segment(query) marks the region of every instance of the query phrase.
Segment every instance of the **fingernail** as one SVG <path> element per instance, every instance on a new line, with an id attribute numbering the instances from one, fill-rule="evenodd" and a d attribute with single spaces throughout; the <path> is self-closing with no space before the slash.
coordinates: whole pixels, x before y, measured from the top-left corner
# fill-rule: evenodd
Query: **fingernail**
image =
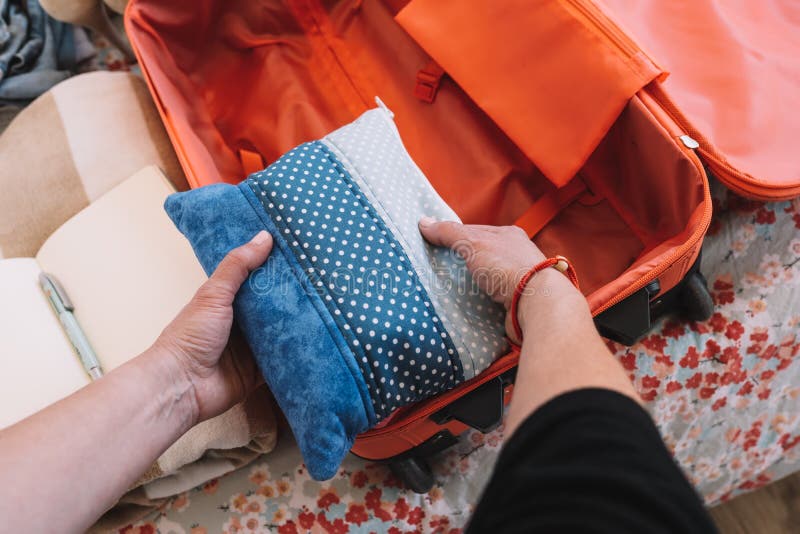
<path id="1" fill-rule="evenodd" d="M 420 218 L 419 222 L 419 226 L 424 227 L 430 226 L 431 225 L 437 222 L 437 219 L 433 217 L 429 216 L 424 216 Z"/>
<path id="2" fill-rule="evenodd" d="M 270 234 L 266 231 L 262 230 L 255 235 L 251 240 L 251 244 L 260 245 L 265 243 L 271 238 Z"/>

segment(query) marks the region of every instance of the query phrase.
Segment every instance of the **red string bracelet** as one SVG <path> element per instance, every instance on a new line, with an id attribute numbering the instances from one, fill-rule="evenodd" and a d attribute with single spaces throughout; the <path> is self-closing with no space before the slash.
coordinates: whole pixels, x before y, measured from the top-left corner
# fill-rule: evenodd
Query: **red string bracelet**
<path id="1" fill-rule="evenodd" d="M 518 303 L 530 279 L 537 273 L 547 268 L 551 267 L 566 275 L 572 284 L 579 289 L 579 284 L 576 272 L 567 258 L 559 256 L 546 259 L 529 270 L 520 280 L 515 289 L 512 299 L 509 313 L 511 314 L 513 328 L 517 339 L 521 342 L 523 337 L 518 318 Z"/>

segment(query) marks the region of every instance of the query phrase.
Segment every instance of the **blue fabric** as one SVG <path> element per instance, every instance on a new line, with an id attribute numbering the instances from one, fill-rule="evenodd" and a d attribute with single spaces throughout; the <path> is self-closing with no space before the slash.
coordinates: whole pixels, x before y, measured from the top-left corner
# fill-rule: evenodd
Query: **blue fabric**
<path id="1" fill-rule="evenodd" d="M 83 30 L 55 20 L 46 14 L 37 0 L 0 0 L 0 101 L 8 101 L 29 100 L 35 98 L 59 82 L 69 77 L 78 65 L 94 53 L 93 46 L 90 51 L 85 48 L 87 44 L 85 37 L 77 43 L 79 31 L 83 38 Z M 84 47 L 77 47 L 80 42 Z"/>
<path id="2" fill-rule="evenodd" d="M 397 409 L 453 388 L 465 379 L 459 355 L 404 249 L 338 159 L 322 142 L 300 145 L 237 186 L 214 185 L 170 196 L 164 207 L 181 232 L 187 236 L 207 274 L 212 272 L 228 251 L 244 243 L 263 228 L 271 233 L 275 241 L 274 251 L 264 265 L 253 273 L 237 294 L 234 305 L 236 321 L 246 337 L 260 369 L 293 430 L 311 475 L 318 480 L 332 477 L 358 434 L 370 428 Z"/>
<path id="3" fill-rule="evenodd" d="M 244 183 L 237 186 L 219 184 L 169 196 L 164 207 L 178 228 L 189 240 L 205 271 L 211 273 L 228 251 L 250 240 L 259 231 L 266 228 L 275 238 L 274 250 L 265 264 L 253 273 L 237 294 L 234 304 L 236 320 L 253 352 L 259 368 L 291 427 L 311 476 L 318 480 L 332 478 L 352 445 L 356 434 L 366 430 L 376 422 L 365 384 L 354 357 L 336 324 L 302 272 L 302 268 L 249 187 Z"/>
<path id="4" fill-rule="evenodd" d="M 441 322 L 405 251 L 363 194 L 348 172 L 323 143 L 314 142 L 304 144 L 290 151 L 265 170 L 252 175 L 246 180 L 300 265 L 354 354 L 368 387 L 373 407 L 379 421 L 401 407 L 450 389 L 464 380 L 461 364 L 451 339 Z"/>

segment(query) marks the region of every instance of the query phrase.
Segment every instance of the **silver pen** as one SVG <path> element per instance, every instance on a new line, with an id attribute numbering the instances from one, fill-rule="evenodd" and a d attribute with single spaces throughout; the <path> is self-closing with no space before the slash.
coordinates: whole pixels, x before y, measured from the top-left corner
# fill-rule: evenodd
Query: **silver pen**
<path id="1" fill-rule="evenodd" d="M 39 276 L 39 283 L 60 321 L 70 341 L 78 355 L 85 370 L 93 380 L 100 378 L 103 374 L 99 361 L 86 336 L 74 316 L 74 307 L 69 299 L 60 283 L 52 275 L 42 272 Z"/>

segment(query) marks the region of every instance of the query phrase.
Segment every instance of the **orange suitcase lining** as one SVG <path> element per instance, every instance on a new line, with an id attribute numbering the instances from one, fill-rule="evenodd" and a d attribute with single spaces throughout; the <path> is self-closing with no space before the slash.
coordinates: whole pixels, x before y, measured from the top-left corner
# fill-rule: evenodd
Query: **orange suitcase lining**
<path id="1" fill-rule="evenodd" d="M 640 50 L 613 26 L 592 3 L 584 0 L 566 0 L 533 4 L 528 0 L 471 0 L 467 9 L 462 3 L 437 0 L 412 0 L 397 16 L 397 21 L 471 97 L 556 186 L 564 186 L 579 171 L 634 94 L 648 83 L 662 75 L 662 71 Z M 506 46 L 509 36 L 513 36 L 513 44 Z"/>
<path id="2" fill-rule="evenodd" d="M 220 181 L 237 182 L 245 177 L 241 154 L 247 154 L 249 168 L 256 153 L 268 162 L 297 144 L 320 136 L 352 120 L 369 105 L 365 95 L 379 95 L 395 113 L 406 147 L 443 197 L 467 223 L 512 224 L 537 200 L 555 191 L 553 185 L 531 161 L 530 157 L 489 118 L 473 97 L 445 76 L 433 105 L 414 98 L 414 79 L 430 58 L 394 20 L 392 11 L 377 0 L 326 2 L 293 0 L 291 10 L 278 0 L 258 4 L 243 0 L 215 0 L 202 3 L 185 2 L 167 6 L 159 0 L 136 0 L 130 3 L 125 22 L 192 187 Z M 595 202 L 571 202 L 541 229 L 534 240 L 548 254 L 561 253 L 571 258 L 581 276 L 582 285 L 595 314 L 646 284 L 678 259 L 695 255 L 711 214 L 706 179 L 697 158 L 674 139 L 636 95 L 626 105 L 579 172 L 581 179 L 595 197 Z M 535 122 L 530 124 L 531 140 L 539 139 Z M 679 271 L 673 281 L 661 280 L 665 289 L 680 278 Z"/>

